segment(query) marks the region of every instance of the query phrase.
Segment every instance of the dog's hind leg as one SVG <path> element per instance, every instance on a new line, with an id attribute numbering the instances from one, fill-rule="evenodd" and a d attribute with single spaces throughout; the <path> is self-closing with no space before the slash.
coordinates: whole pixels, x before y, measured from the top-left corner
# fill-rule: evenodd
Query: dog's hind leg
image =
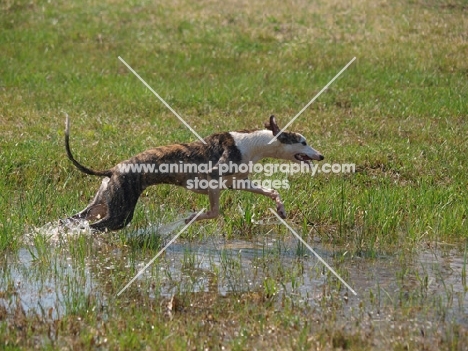
<path id="1" fill-rule="evenodd" d="M 120 177 L 113 177 L 105 190 L 102 194 L 102 202 L 106 204 L 107 210 L 105 217 L 90 225 L 91 228 L 101 231 L 109 230 L 109 231 L 121 229 L 127 225 L 132 220 L 135 208 L 142 190 L 141 187 L 140 182 L 132 178 Z"/>
<path id="2" fill-rule="evenodd" d="M 100 231 L 109 231 L 118 230 L 124 228 L 132 220 L 134 211 L 136 205 L 136 201 L 135 204 L 131 206 L 126 206 L 125 210 L 120 212 L 116 214 L 115 212 L 110 211 L 108 215 L 102 219 L 90 225 L 91 228 Z"/>
<path id="3" fill-rule="evenodd" d="M 91 202 L 85 209 L 69 218 L 69 220 L 85 220 L 93 222 L 90 226 L 93 229 L 100 231 L 113 230 L 117 230 L 122 228 L 132 220 L 135 207 L 140 194 L 140 190 L 131 184 L 127 184 L 120 179 L 111 178 L 104 178 L 100 187 L 94 198 Z M 123 189 L 127 187 L 129 189 Z"/>
<path id="4" fill-rule="evenodd" d="M 91 202 L 85 209 L 78 213 L 70 217 L 69 219 L 76 220 L 82 219 L 86 220 L 91 221 L 102 219 L 107 216 L 108 208 L 107 204 L 105 200 L 105 194 L 107 190 L 110 179 L 109 177 L 105 177 L 102 181 L 101 185 L 93 200 Z"/>
<path id="5" fill-rule="evenodd" d="M 276 209 L 279 216 L 284 219 L 286 218 L 286 213 L 284 205 L 281 199 L 279 194 L 276 190 L 272 189 L 265 188 L 254 184 L 248 179 L 242 180 L 243 188 L 238 188 L 238 190 L 243 190 L 262 195 L 269 197 L 276 202 Z"/>

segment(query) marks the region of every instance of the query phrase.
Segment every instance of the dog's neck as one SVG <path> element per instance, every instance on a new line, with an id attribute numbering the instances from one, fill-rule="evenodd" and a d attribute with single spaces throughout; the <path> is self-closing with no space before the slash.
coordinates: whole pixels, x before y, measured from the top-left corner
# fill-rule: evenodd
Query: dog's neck
<path id="1" fill-rule="evenodd" d="M 243 162 L 251 161 L 254 163 L 264 158 L 277 158 L 278 147 L 279 141 L 277 140 L 270 144 L 269 143 L 273 137 L 273 133 L 269 130 L 258 130 L 251 132 L 244 133 L 242 132 L 230 132 L 231 136 L 234 138 L 235 144 L 242 154 Z"/>

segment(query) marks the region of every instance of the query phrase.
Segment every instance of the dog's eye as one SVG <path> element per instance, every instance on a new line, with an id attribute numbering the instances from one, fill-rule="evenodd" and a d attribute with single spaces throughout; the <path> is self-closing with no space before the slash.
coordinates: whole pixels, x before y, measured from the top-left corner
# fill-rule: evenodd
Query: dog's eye
<path id="1" fill-rule="evenodd" d="M 301 144 L 305 146 L 307 145 L 306 141 L 303 141 Z"/>

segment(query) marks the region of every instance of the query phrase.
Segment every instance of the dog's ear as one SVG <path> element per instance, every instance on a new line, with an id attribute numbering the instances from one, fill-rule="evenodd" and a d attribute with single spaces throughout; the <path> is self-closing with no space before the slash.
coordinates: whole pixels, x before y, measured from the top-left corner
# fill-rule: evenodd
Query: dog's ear
<path id="1" fill-rule="evenodd" d="M 275 136 L 280 132 L 280 128 L 278 126 L 276 122 L 275 116 L 271 114 L 269 122 L 265 123 L 265 127 L 273 132 L 273 136 Z"/>

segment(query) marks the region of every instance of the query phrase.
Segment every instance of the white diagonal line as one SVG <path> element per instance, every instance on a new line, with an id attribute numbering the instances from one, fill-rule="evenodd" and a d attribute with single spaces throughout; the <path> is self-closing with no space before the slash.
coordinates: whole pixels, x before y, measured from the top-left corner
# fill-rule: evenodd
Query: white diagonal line
<path id="1" fill-rule="evenodd" d="M 131 67 L 131 66 L 126 63 L 120 56 L 118 56 L 119 60 L 143 83 L 164 105 L 186 126 L 197 138 L 205 144 L 206 144 L 205 140 L 203 140 L 197 132 L 175 111 L 171 108 L 169 104 L 146 83 Z"/>
<path id="2" fill-rule="evenodd" d="M 117 293 L 117 297 L 118 296 L 124 292 L 143 272 L 163 253 L 182 233 L 199 217 L 205 209 L 204 207 L 203 209 L 196 214 L 195 217 L 190 220 L 190 222 L 185 225 L 173 239 L 172 238 L 165 247 L 159 251 L 157 255 L 142 268 L 135 276 L 122 290 Z"/>
<path id="3" fill-rule="evenodd" d="M 288 126 L 294 122 L 296 118 L 300 116 L 320 95 L 345 71 L 351 64 L 356 58 L 355 56 L 330 82 L 305 106 L 292 120 L 281 129 L 279 133 L 278 133 L 272 138 L 268 144 L 270 144 L 276 140 L 279 136 L 279 135 L 285 131 Z"/>
<path id="4" fill-rule="evenodd" d="M 303 244 L 316 256 L 318 260 L 324 264 L 326 268 L 330 270 L 354 295 L 357 295 L 357 293 L 339 276 L 322 258 L 298 235 L 272 208 L 269 208 L 272 213 L 294 234 L 297 238 Z"/>

